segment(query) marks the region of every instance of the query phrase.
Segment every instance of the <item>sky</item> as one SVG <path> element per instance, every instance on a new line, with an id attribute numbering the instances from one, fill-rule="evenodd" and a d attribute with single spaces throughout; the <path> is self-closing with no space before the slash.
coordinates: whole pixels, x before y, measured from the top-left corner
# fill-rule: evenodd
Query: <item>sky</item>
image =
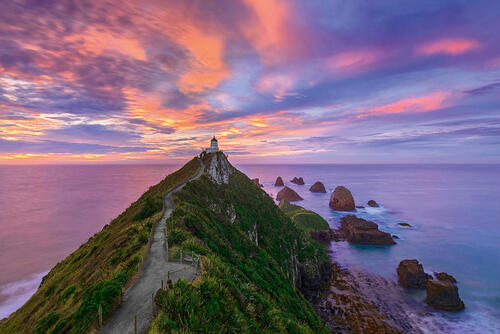
<path id="1" fill-rule="evenodd" d="M 180 162 L 198 154 L 215 134 L 222 150 L 237 163 L 500 163 L 500 1 L 388 0 L 317 1 L 269 0 L 47 1 L 5 1 L 0 12 L 0 164 L 79 163 L 159 163 Z"/>

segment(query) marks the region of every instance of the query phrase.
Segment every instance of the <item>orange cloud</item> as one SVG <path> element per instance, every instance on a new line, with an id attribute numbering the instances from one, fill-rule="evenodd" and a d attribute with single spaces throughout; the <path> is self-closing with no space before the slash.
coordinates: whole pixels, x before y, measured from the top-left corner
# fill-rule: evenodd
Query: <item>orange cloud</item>
<path id="1" fill-rule="evenodd" d="M 436 41 L 430 42 L 419 46 L 416 50 L 417 53 L 423 55 L 444 54 L 453 55 L 457 55 L 465 53 L 477 49 L 482 45 L 480 43 L 474 40 L 466 39 L 442 39 Z"/>
<path id="2" fill-rule="evenodd" d="M 66 40 L 70 42 L 75 42 L 81 44 L 83 52 L 99 54 L 109 51 L 117 51 L 127 56 L 130 56 L 138 60 L 146 61 L 147 59 L 146 53 L 138 40 L 115 34 L 105 31 L 97 31 L 93 29 L 90 29 L 81 34 L 67 35 Z"/>
<path id="3" fill-rule="evenodd" d="M 356 72 L 360 70 L 365 69 L 374 63 L 380 60 L 381 56 L 379 52 L 375 51 L 363 50 L 353 51 L 345 52 L 332 56 L 327 59 L 327 66 L 332 70 L 336 72 Z"/>
<path id="4" fill-rule="evenodd" d="M 388 114 L 410 112 L 426 112 L 442 108 L 446 106 L 446 99 L 450 97 L 451 94 L 448 92 L 436 92 L 431 94 L 423 96 L 407 98 L 398 101 L 393 103 L 377 107 L 372 108 L 367 112 L 362 113 L 356 117 L 360 118 L 365 117 L 369 115 L 384 114 Z"/>
<path id="5" fill-rule="evenodd" d="M 185 93 L 196 92 L 202 92 L 207 89 L 216 87 L 219 83 L 229 75 L 229 71 L 223 59 L 223 55 L 225 43 L 222 36 L 213 34 L 209 34 L 193 26 L 187 26 L 181 33 L 171 37 L 178 43 L 188 50 L 192 58 L 189 70 L 183 74 L 178 82 L 178 86 L 181 91 Z"/>
<path id="6" fill-rule="evenodd" d="M 290 3 L 283 0 L 244 0 L 245 4 L 252 10 L 255 16 L 254 20 L 248 21 L 243 24 L 241 28 L 244 35 L 258 52 L 265 63 L 272 63 L 279 62 L 291 47 L 290 42 L 292 36 L 288 32 L 288 23 L 290 20 L 291 12 Z"/>

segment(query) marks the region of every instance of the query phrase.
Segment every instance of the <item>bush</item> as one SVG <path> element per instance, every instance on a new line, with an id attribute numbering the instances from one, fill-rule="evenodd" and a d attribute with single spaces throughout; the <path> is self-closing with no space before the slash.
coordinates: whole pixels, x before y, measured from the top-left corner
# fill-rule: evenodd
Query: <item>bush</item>
<path id="1" fill-rule="evenodd" d="M 158 212 L 163 208 L 163 204 L 161 198 L 153 197 L 155 198 L 149 197 L 148 197 L 144 205 L 139 213 L 134 217 L 134 221 L 137 221 L 145 219 L 150 217 L 154 214 Z"/>
<path id="2" fill-rule="evenodd" d="M 121 292 L 121 290 L 127 279 L 127 276 L 124 272 L 115 277 L 114 279 L 100 282 L 86 289 L 82 302 L 74 315 L 73 324 L 71 333 L 85 333 L 95 319 L 100 305 L 102 305 L 103 316 L 106 316 L 115 299 Z"/>
<path id="3" fill-rule="evenodd" d="M 52 325 L 56 323 L 60 316 L 56 313 L 55 312 L 51 312 L 43 318 L 38 321 L 35 331 L 36 334 L 43 334 L 47 333 L 48 329 L 52 327 Z"/>
<path id="4" fill-rule="evenodd" d="M 175 228 L 168 231 L 168 235 L 167 237 L 169 244 L 174 245 L 179 245 L 183 242 L 190 236 L 188 232 L 180 228 Z"/>

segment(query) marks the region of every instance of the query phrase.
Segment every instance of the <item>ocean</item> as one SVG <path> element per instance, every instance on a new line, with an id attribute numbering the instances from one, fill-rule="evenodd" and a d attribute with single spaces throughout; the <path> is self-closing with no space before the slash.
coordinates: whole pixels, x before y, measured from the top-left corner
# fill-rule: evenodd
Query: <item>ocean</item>
<path id="1" fill-rule="evenodd" d="M 372 198 L 380 204 L 379 208 L 356 209 L 355 215 L 376 222 L 382 230 L 398 236 L 397 245 L 381 249 L 369 246 L 357 246 L 344 242 L 335 242 L 330 245 L 332 259 L 354 272 L 365 273 L 394 284 L 383 294 L 395 304 L 426 333 L 500 333 L 500 165 L 235 165 L 252 179 L 258 177 L 268 193 L 273 196 L 281 189 L 273 186 L 276 176 L 282 176 L 286 184 L 296 190 L 305 200 L 296 203 L 321 214 L 334 229 L 344 213 L 331 210 L 328 205 L 330 193 L 337 185 L 344 185 L 352 192 L 357 205 L 364 205 Z M 0 166 L 0 319 L 7 316 L 23 304 L 36 289 L 46 272 L 114 218 L 151 186 L 179 167 L 175 165 L 40 165 L 36 166 Z M 464 311 L 456 313 L 441 312 L 430 309 L 422 302 L 426 292 L 409 292 L 397 286 L 396 269 L 399 261 L 407 258 L 420 260 L 427 272 L 444 271 L 457 277 L 460 295 L 466 306 Z M 308 189 L 316 181 L 324 182 L 328 194 L 311 193 Z M 300 187 L 289 182 L 295 176 L 302 176 L 306 184 Z M 397 223 L 410 223 L 412 227 L 402 227 Z"/>

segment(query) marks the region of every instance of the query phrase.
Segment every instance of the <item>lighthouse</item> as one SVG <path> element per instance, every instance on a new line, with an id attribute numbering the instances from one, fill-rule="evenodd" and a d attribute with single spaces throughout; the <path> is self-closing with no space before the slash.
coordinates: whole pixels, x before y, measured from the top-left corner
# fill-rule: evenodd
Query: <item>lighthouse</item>
<path id="1" fill-rule="evenodd" d="M 210 147 L 206 148 L 206 153 L 214 153 L 219 151 L 218 142 L 218 141 L 215 136 L 214 136 L 210 142 Z"/>

